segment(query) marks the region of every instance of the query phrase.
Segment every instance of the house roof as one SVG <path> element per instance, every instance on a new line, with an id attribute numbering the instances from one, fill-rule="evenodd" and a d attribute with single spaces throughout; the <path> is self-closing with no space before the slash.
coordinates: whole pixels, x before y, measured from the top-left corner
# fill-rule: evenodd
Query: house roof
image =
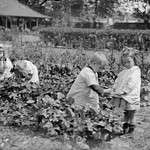
<path id="1" fill-rule="evenodd" d="M 11 16 L 22 17 L 26 17 L 41 18 L 48 18 L 48 16 L 44 15 L 41 14 L 33 10 L 27 6 L 24 5 L 18 2 L 18 0 L 0 0 L 0 16 Z"/>

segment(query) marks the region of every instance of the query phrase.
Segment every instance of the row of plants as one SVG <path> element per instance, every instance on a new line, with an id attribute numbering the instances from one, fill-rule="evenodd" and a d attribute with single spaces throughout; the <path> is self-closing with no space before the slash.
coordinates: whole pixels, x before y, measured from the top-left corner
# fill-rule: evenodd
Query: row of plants
<path id="1" fill-rule="evenodd" d="M 32 127 L 35 129 L 42 129 L 43 133 L 50 136 L 56 136 L 54 137 L 62 136 L 66 139 L 76 140 L 76 138 L 88 139 L 103 140 L 107 140 L 112 138 L 114 134 L 122 132 L 122 128 L 119 114 L 113 110 L 113 106 L 108 103 L 111 99 L 104 97 L 100 97 L 100 104 L 101 110 L 98 114 L 95 110 L 88 107 L 83 108 L 75 105 L 73 99 L 66 99 L 66 94 L 69 90 L 72 84 L 76 77 L 76 73 L 80 71 L 78 68 L 75 72 L 70 70 L 67 66 L 61 66 L 54 64 L 48 63 L 50 64 L 42 64 L 39 67 L 40 81 L 40 85 L 26 83 L 26 79 L 21 79 L 13 77 L 12 79 L 6 80 L 1 83 L 0 90 L 0 120 L 3 124 L 7 125 L 22 126 Z M 107 73 L 105 74 L 99 74 L 105 79 Z M 48 70 L 46 69 L 48 65 Z M 100 78 L 102 81 L 102 77 Z"/>
<path id="2" fill-rule="evenodd" d="M 43 70 L 42 69 L 41 67 L 46 68 L 44 72 L 45 72 L 45 74 L 51 73 L 51 67 L 47 64 L 53 64 L 53 66 L 58 65 L 61 69 L 67 67 L 69 71 L 70 70 L 77 74 L 78 70 L 82 69 L 89 60 L 90 54 L 91 56 L 92 51 L 86 51 L 82 49 L 75 50 L 73 49 L 55 49 L 50 47 L 46 47 L 41 43 L 36 44 L 32 43 L 25 43 L 27 44 L 21 46 L 17 45 L 14 45 L 13 48 L 12 52 L 10 52 L 10 57 L 14 56 L 18 58 L 19 59 L 26 59 L 31 61 L 36 64 L 39 70 Z M 149 52 L 140 53 L 141 57 L 140 58 L 140 62 L 141 66 L 140 66 L 142 73 L 142 93 L 141 95 L 143 101 L 144 99 L 148 102 L 149 96 L 147 98 L 147 95 L 149 95 L 150 87 L 149 89 L 150 75 Z M 108 85 L 113 82 L 111 78 L 114 80 L 114 75 L 115 77 L 119 73 L 121 68 L 119 60 L 120 52 L 116 50 L 112 50 L 111 48 L 104 51 L 103 52 L 107 55 L 107 59 L 108 57 L 110 63 L 110 67 L 108 71 L 107 72 L 107 76 L 110 76 L 109 80 L 105 79 L 105 83 L 109 82 L 108 83 Z M 60 71 L 60 75 L 64 74 Z M 112 74 L 114 74 L 113 76 L 112 78 Z M 148 57 L 147 58 L 147 59 L 144 58 Z"/>
<path id="3" fill-rule="evenodd" d="M 0 41 L 12 41 L 13 37 L 12 39 L 12 34 L 8 31 L 6 31 L 0 30 Z"/>
<path id="4" fill-rule="evenodd" d="M 13 57 L 18 57 L 18 59 L 24 59 L 26 58 L 34 62 L 38 66 L 40 81 L 40 85 L 26 83 L 26 79 L 15 78 L 15 76 L 11 79 L 3 81 L 0 85 L 0 122 L 6 125 L 23 126 L 31 127 L 36 130 L 39 129 L 45 134 L 50 137 L 58 137 L 60 136 L 67 140 L 85 139 L 86 141 L 90 139 L 99 140 L 110 140 L 116 134 L 122 132 L 121 115 L 116 111 L 114 111 L 114 107 L 109 103 L 111 98 L 109 97 L 100 97 L 100 103 L 101 111 L 98 113 L 94 110 L 87 106 L 86 108 L 80 107 L 75 105 L 73 99 L 67 99 L 66 95 L 80 70 L 84 66 L 87 61 L 88 57 L 82 52 L 77 52 L 75 56 L 68 52 L 63 53 L 58 56 L 57 52 L 49 55 L 49 59 L 45 60 L 45 55 L 41 55 L 40 49 L 36 50 L 35 48 L 29 49 L 25 53 L 21 55 L 15 48 L 16 52 L 13 51 Z M 99 78 L 101 85 L 107 87 L 112 85 L 116 77 L 115 74 L 105 71 L 107 72 L 99 72 Z M 61 60 L 57 59 L 61 57 Z"/>
<path id="5" fill-rule="evenodd" d="M 86 50 L 91 49 L 100 49 L 107 48 L 108 46 L 107 42 L 113 42 L 113 48 L 120 51 L 124 45 L 135 47 L 140 50 L 144 51 L 148 51 L 150 46 L 150 31 L 148 30 L 117 30 L 113 29 L 109 30 L 86 29 L 70 28 L 45 28 L 40 31 L 41 37 L 44 41 L 49 42 L 50 42 L 54 45 L 52 46 L 63 46 L 67 48 L 82 48 Z"/>
<path id="6" fill-rule="evenodd" d="M 42 49 L 44 47 L 30 45 L 26 46 L 22 47 L 14 47 L 11 57 L 16 57 L 19 59 L 28 59 L 37 65 L 39 71 L 40 81 L 40 85 L 28 84 L 25 79 L 14 78 L 15 76 L 11 79 L 3 81 L 0 85 L 0 120 L 4 125 L 24 126 L 31 127 L 35 129 L 41 129 L 43 133 L 47 135 L 57 137 L 62 135 L 65 140 L 70 139 L 75 140 L 79 138 L 87 140 L 91 139 L 98 140 L 110 140 L 115 135 L 122 132 L 122 125 L 121 120 L 122 116 L 120 110 L 116 110 L 115 107 L 110 104 L 111 97 L 101 97 L 99 98 L 101 110 L 99 113 L 89 107 L 83 108 L 75 105 L 73 99 L 67 99 L 66 95 L 75 79 L 82 68 L 86 63 L 88 61 L 88 57 L 84 51 L 78 51 L 74 54 L 67 51 L 63 53 L 54 52 L 51 50 L 47 51 Z M 99 81 L 102 86 L 109 87 L 113 85 L 115 78 L 116 80 L 117 73 L 113 66 L 109 69 L 104 72 L 99 72 Z M 143 84 L 146 85 L 147 84 L 145 79 L 143 79 Z M 114 61 L 114 66 L 117 65 Z M 110 56 L 110 61 L 112 58 Z"/>

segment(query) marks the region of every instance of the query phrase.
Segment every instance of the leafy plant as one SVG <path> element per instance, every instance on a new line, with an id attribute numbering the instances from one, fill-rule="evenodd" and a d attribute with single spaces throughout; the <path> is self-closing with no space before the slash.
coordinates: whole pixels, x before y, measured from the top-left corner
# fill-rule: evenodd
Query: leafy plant
<path id="1" fill-rule="evenodd" d="M 66 66 L 62 66 L 51 64 L 42 64 L 39 67 L 40 81 L 41 79 L 40 85 L 26 83 L 26 79 L 13 78 L 2 82 L 0 88 L 0 120 L 5 124 L 18 126 L 22 126 L 33 127 L 38 129 L 41 128 L 47 134 L 50 136 L 66 136 L 71 139 L 76 140 L 77 137 L 85 138 L 87 140 L 91 138 L 99 140 L 107 140 L 111 138 L 115 131 L 122 132 L 121 124 L 119 121 L 119 116 L 115 114 L 111 105 L 108 105 L 109 99 L 102 97 L 101 96 L 100 101 L 101 111 L 98 113 L 94 110 L 89 107 L 77 107 L 74 103 L 74 99 L 66 99 L 66 95 L 76 77 L 76 71 L 75 73 L 70 69 Z M 103 75 L 105 79 L 107 75 L 101 74 L 101 78 Z M 110 135 L 106 138 L 105 136 L 106 134 Z"/>

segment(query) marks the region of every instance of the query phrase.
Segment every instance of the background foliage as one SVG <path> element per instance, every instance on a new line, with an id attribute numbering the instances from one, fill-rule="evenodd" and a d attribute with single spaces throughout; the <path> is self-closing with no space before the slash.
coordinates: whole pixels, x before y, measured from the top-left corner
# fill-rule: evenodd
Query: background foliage
<path id="1" fill-rule="evenodd" d="M 149 39 L 150 31 L 148 30 L 112 30 L 114 29 L 106 30 L 87 29 L 67 28 L 53 28 L 49 27 L 51 28 L 46 28 L 41 30 L 40 32 L 42 36 L 43 40 L 53 43 L 55 45 L 64 46 L 68 48 L 73 48 L 69 46 L 73 46 L 74 43 L 79 45 L 75 45 L 75 48 L 81 47 L 85 49 L 86 50 L 91 48 L 95 48 L 98 49 L 105 48 L 108 42 L 112 41 L 114 44 L 114 49 L 119 50 L 125 45 L 135 47 L 140 50 L 145 51 L 147 51 L 149 48 Z M 73 45 L 68 45 L 71 44 Z"/>

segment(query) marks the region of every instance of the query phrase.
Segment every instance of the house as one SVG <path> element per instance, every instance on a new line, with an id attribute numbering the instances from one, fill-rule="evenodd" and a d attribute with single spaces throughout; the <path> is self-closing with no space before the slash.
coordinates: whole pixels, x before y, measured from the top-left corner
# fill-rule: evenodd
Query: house
<path id="1" fill-rule="evenodd" d="M 48 16 L 44 15 L 33 10 L 27 6 L 24 5 L 18 2 L 18 0 L 0 0 L 0 26 L 3 26 L 7 28 L 12 28 L 14 26 L 20 26 L 24 28 L 26 28 L 28 21 L 32 21 L 32 23 L 34 19 L 34 21 L 36 26 L 38 26 L 38 20 L 41 19 L 49 18 Z"/>

